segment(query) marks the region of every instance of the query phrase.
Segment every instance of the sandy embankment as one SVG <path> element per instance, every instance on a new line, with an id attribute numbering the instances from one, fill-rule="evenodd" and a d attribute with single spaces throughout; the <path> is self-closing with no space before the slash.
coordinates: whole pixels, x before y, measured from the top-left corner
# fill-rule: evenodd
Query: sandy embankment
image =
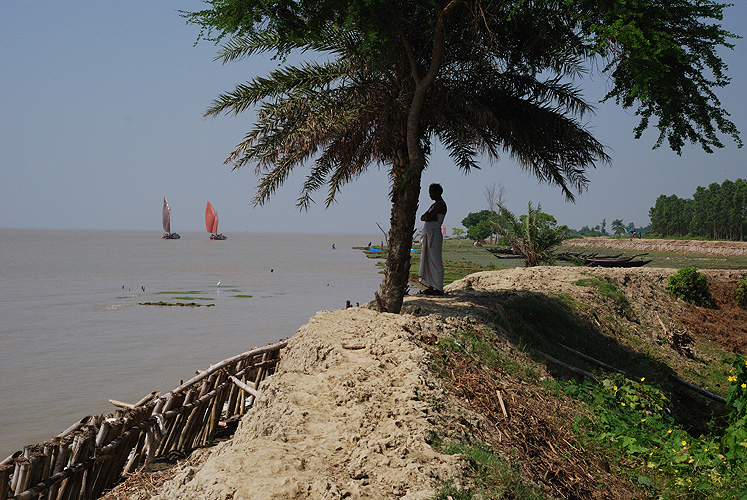
<path id="1" fill-rule="evenodd" d="M 438 485 L 459 474 L 455 459 L 438 453 L 426 443 L 436 415 L 432 408 L 446 397 L 426 366 L 427 353 L 412 341 L 412 331 L 418 324 L 412 317 L 378 313 L 362 307 L 343 311 L 320 312 L 298 331 L 284 351 L 277 373 L 263 384 L 261 396 L 254 408 L 243 419 L 233 439 L 207 450 L 164 487 L 157 499 L 198 499 L 341 498 L 391 498 L 420 499 L 431 497 Z"/>
<path id="2" fill-rule="evenodd" d="M 718 255 L 747 256 L 747 242 L 718 241 L 682 240 L 656 239 L 632 239 L 628 238 L 614 239 L 607 237 L 590 237 L 586 238 L 578 238 L 564 241 L 563 246 L 580 247 L 597 247 L 644 252 L 657 251 L 664 252 L 687 253 Z"/>

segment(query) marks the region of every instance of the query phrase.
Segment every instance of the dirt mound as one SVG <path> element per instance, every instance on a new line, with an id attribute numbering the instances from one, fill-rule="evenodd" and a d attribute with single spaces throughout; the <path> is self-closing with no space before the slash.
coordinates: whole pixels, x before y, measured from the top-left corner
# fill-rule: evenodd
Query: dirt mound
<path id="1" fill-rule="evenodd" d="M 426 352 L 415 343 L 405 326 L 411 320 L 404 316 L 376 313 L 366 308 L 319 313 L 290 340 L 277 372 L 262 387 L 262 397 L 244 419 L 232 440 L 216 447 L 202 465 L 188 467 L 164 488 L 159 498 L 201 499 L 328 498 L 430 498 L 438 484 L 458 475 L 456 459 L 438 453 L 426 443 L 433 426 L 434 405 L 443 404 L 444 393 L 425 367 Z"/>

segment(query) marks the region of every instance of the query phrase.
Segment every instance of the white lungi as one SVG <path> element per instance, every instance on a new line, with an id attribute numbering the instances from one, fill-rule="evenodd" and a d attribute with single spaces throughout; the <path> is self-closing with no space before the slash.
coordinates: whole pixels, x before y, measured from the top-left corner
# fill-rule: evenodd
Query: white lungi
<path id="1" fill-rule="evenodd" d="M 422 246 L 420 259 L 419 276 L 420 283 L 426 286 L 431 287 L 439 291 L 443 291 L 444 269 L 442 255 L 443 235 L 441 229 L 445 214 L 438 214 L 438 219 L 435 221 L 425 222 L 421 242 Z"/>

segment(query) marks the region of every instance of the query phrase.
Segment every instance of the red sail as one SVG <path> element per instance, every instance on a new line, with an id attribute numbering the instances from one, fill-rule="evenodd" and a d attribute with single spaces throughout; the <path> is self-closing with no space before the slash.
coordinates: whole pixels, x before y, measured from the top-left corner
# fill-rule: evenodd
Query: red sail
<path id="1" fill-rule="evenodd" d="M 206 229 L 208 233 L 217 234 L 218 220 L 217 214 L 212 205 L 207 201 L 206 209 L 205 214 L 205 219 Z"/>

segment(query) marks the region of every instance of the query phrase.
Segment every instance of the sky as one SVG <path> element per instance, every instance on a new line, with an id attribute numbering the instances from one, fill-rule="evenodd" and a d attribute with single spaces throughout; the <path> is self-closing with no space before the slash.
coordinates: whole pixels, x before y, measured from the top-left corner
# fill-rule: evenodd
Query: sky
<path id="1" fill-rule="evenodd" d="M 16 228 L 162 231 L 160 220 L 164 196 L 172 207 L 173 231 L 204 231 L 204 210 L 208 199 L 218 212 L 221 232 L 257 232 L 379 234 L 378 225 L 388 230 L 390 209 L 388 174 L 375 166 L 341 191 L 335 206 L 324 208 L 325 191 L 319 191 L 309 212 L 294 207 L 307 170 L 300 166 L 264 207 L 252 206 L 257 180 L 251 167 L 235 170 L 222 162 L 251 127 L 253 113 L 204 119 L 203 112 L 219 94 L 275 68 L 277 62 L 257 56 L 223 65 L 213 59 L 219 48 L 210 42 L 195 43 L 200 28 L 187 24 L 178 12 L 205 8 L 199 0 L 130 0 L 126 2 L 75 1 L 69 2 L 6 0 L 0 3 L 0 228 Z M 517 215 L 525 212 L 529 201 L 571 228 L 593 227 L 606 220 L 608 231 L 615 218 L 643 227 L 649 223 L 648 212 L 660 194 L 691 198 L 697 187 L 747 177 L 746 153 L 726 137 L 726 148 L 707 155 L 696 145 L 686 147 L 680 157 L 665 147 L 652 151 L 657 135 L 654 129 L 635 141 L 632 130 L 638 121 L 631 111 L 609 104 L 597 104 L 597 114 L 587 120 L 595 136 L 607 146 L 613 164 L 588 171 L 589 187 L 574 203 L 567 202 L 558 187 L 541 184 L 506 156 L 493 163 L 483 161 L 481 169 L 464 176 L 443 151 L 437 147 L 423 176 L 423 187 L 435 181 L 442 184 L 448 212 L 445 224 L 450 234 L 468 213 L 488 208 L 485 192 L 489 186 L 503 187 L 505 205 Z M 733 84 L 716 92 L 741 133 L 747 139 L 747 43 L 741 38 L 733 51 L 723 51 Z M 726 11 L 723 27 L 744 37 L 747 24 L 747 2 L 740 1 Z M 603 95 L 605 81 L 597 74 L 579 82 L 594 103 Z M 421 213 L 431 203 L 424 188 L 420 200 Z"/>

